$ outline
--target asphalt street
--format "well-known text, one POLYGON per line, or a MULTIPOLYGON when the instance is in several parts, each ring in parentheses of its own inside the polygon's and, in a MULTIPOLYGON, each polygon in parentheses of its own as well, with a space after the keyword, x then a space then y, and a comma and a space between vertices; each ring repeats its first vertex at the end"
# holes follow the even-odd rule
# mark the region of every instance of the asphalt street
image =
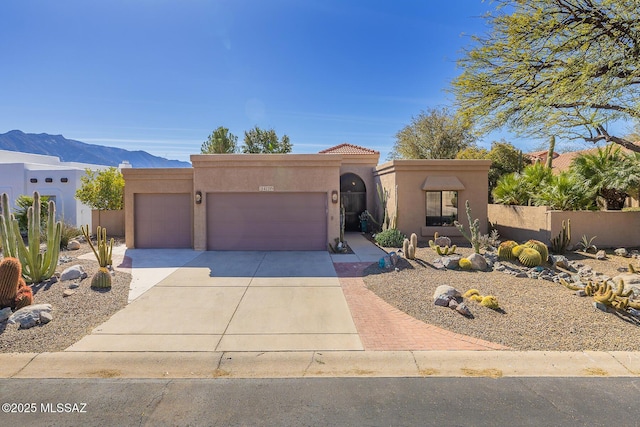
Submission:
POLYGON ((640 426, 640 378, 547 378, 326 378, 266 379, 7 379, 0 380, 0 425, 63 426, 299 426, 532 426, 640 426))

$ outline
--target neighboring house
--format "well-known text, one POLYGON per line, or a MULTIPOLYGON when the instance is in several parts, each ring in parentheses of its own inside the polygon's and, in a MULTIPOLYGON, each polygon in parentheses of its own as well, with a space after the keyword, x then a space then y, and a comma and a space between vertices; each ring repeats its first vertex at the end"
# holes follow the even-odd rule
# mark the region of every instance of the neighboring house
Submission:
POLYGON ((81 203, 75 199, 75 192, 81 185, 81 177, 85 175, 85 169, 97 170, 106 168, 106 166, 69 162, 61 162, 59 157, 10 151, 0 150, 0 193, 8 193, 11 209, 16 209, 15 200, 22 195, 32 196, 36 190, 40 195, 47 196, 56 203, 56 209, 57 219, 78 227, 85 224, 91 224, 91 208, 81 203))
POLYGON ((396 160, 378 166, 379 152, 349 144, 342 144, 315 154, 212 154, 191 156, 192 167, 183 169, 124 169, 125 187, 125 241, 128 248, 193 248, 197 250, 324 250, 340 236, 340 205, 345 207, 345 229, 357 230, 357 216, 366 210, 380 218, 382 214, 377 189, 378 184, 389 193, 387 211, 392 214, 397 199, 398 212, 397 227, 406 234, 417 233, 422 240, 430 239, 436 231, 446 236, 461 236, 451 222, 458 218, 468 227, 463 204, 469 199, 474 218, 479 218, 482 232, 487 231, 487 214, 488 172, 491 162, 486 160, 396 160))

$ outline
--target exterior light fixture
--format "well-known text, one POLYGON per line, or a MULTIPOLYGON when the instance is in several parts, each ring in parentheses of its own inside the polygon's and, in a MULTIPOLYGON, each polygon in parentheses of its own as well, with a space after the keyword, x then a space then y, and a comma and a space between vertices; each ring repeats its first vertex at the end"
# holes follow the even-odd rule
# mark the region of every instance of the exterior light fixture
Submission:
POLYGON ((331 194, 331 200, 334 204, 338 203, 338 192, 335 190, 333 190, 331 194))
POLYGON ((196 191, 195 196, 195 203, 197 204, 201 204, 202 202, 202 192, 200 191, 196 191))

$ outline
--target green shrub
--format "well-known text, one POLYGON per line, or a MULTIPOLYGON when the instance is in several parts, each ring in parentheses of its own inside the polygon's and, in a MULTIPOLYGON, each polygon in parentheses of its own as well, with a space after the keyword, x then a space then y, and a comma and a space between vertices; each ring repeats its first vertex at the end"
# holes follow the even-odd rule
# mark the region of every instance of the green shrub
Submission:
POLYGON ((61 235, 60 248, 65 250, 68 244, 69 240, 76 238, 82 234, 79 228, 76 227, 67 223, 63 222, 62 224, 61 235))
POLYGON ((388 229, 376 234, 375 239, 378 244, 383 247, 393 247, 397 248, 402 247, 403 242, 407 235, 402 234, 398 229, 388 229))
MULTIPOLYGON (((27 212, 28 208, 32 206, 33 202, 33 196, 21 195, 16 200, 16 208, 14 212, 15 218, 18 222, 20 230, 23 235, 26 235, 28 227, 27 212)), ((48 214, 48 206, 49 196, 40 196, 41 204, 40 212, 41 224, 41 228, 45 227, 46 221, 48 214)))

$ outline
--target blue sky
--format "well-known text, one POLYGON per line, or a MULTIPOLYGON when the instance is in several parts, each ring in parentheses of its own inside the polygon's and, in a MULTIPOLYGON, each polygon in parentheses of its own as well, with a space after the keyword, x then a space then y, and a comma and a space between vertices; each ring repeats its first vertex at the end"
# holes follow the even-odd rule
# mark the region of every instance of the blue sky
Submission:
MULTIPOLYGON (((345 142, 379 150, 384 161, 395 140, 395 134, 422 110, 451 105, 451 95, 444 91, 459 72, 454 61, 471 41, 469 36, 486 31, 481 15, 492 7, 491 3, 474 0, 427 1, 331 0, 3 0, 0 4, 0 55, 0 134, 16 128, 26 132, 58 134, 81 141, 148 152, 173 159, 188 160, 190 154, 199 153, 201 144, 218 125, 227 127, 242 140, 244 131, 256 125, 290 136, 295 153, 312 153, 345 142)), ((488 147, 493 140, 505 137, 524 151, 534 149, 541 141, 519 140, 507 134, 493 134, 479 143, 488 147)))

